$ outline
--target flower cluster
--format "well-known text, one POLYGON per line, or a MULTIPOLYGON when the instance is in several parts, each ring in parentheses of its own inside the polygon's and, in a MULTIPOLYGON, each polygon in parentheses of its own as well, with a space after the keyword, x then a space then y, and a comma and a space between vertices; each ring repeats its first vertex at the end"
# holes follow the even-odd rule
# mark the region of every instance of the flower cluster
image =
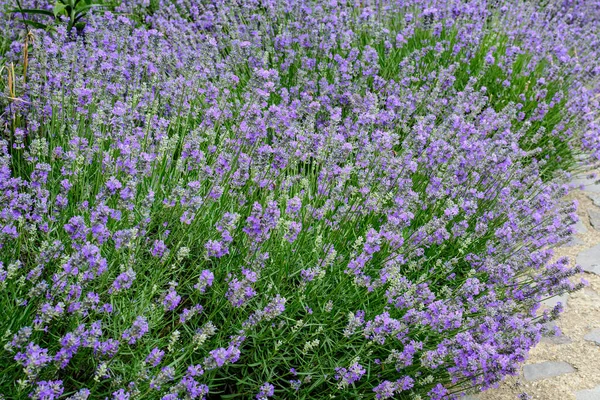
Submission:
MULTIPOLYGON (((0 83, 0 153, 0 306, 6 316, 0 324, 0 366, 7 379, 0 379, 0 392, 12 398, 53 399, 202 399, 235 394, 250 398, 414 398, 451 399, 473 390, 485 390, 515 371, 541 337, 542 325, 562 310, 540 310, 541 300, 583 287, 575 278, 582 271, 564 259, 553 260, 552 247, 570 240, 577 205, 563 201, 571 171, 580 165, 591 166, 600 159, 599 93, 600 7, 590 1, 460 0, 360 1, 340 0, 243 1, 125 0, 113 10, 88 14, 84 28, 69 32, 61 25, 46 31, 26 27, 3 7, 13 7, 10 0, 0 0, 1 60, 11 60, 9 84, 0 83)), ((22 0, 23 8, 36 8, 38 0, 22 0)))

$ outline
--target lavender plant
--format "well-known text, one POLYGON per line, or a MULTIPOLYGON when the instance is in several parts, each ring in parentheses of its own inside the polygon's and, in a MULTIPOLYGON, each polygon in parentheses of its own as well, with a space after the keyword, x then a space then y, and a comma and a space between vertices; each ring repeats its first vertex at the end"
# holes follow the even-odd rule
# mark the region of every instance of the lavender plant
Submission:
MULTIPOLYGON (((113 13, 91 15, 81 35, 70 35, 64 26, 52 32, 36 31, 30 45, 27 77, 14 75, 18 96, 3 97, 3 137, 0 141, 0 303, 5 317, 0 320, 0 392, 14 399, 288 399, 351 398, 450 399, 492 386, 513 373, 540 338, 543 323, 557 317, 563 307, 540 310, 540 300, 580 288, 579 270, 563 258, 554 261, 552 248, 572 235, 576 204, 564 203, 569 173, 599 159, 597 63, 600 7, 592 2, 534 2, 429 1, 383 2, 317 1, 257 2, 163 0, 156 2, 125 2, 113 13)), ((17 34, 5 57, 19 63, 25 50, 17 34)))

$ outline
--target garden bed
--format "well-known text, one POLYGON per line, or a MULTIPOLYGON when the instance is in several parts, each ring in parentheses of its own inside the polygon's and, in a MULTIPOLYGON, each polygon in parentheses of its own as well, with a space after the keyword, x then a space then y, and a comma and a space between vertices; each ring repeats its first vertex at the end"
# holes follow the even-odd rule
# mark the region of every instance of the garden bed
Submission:
POLYGON ((0 160, 0 308, 7 317, 0 319, 0 391, 12 399, 310 399, 347 398, 452 399, 489 389, 515 374, 563 310, 560 303, 543 310, 552 299, 584 288, 583 269, 553 251, 571 241, 578 226, 577 204, 569 198, 571 176, 597 168, 600 157, 599 92, 600 6, 586 1, 409 1, 405 2, 128 0, 93 5, 85 0, 52 4, 0 0, 1 117, 0 160))

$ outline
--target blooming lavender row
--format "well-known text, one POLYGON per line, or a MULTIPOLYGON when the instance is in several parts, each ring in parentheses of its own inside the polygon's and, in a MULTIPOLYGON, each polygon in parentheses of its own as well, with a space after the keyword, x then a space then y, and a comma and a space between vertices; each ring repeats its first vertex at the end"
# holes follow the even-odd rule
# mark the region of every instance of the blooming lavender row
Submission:
POLYGON ((1 115, 4 130, 0 145, 0 305, 4 314, 0 324, 0 392, 9 398, 56 399, 362 398, 453 399, 466 392, 487 389, 515 371, 540 338, 543 323, 557 317, 562 307, 540 312, 540 300, 583 287, 566 259, 553 260, 551 247, 569 239, 576 221, 575 204, 563 202, 569 174, 579 160, 593 164, 600 156, 598 123, 600 8, 591 1, 551 1, 543 5, 517 1, 288 1, 125 1, 111 12, 91 13, 82 32, 24 30, 13 14, 0 14, 12 41, 2 56, 13 64, 1 115))

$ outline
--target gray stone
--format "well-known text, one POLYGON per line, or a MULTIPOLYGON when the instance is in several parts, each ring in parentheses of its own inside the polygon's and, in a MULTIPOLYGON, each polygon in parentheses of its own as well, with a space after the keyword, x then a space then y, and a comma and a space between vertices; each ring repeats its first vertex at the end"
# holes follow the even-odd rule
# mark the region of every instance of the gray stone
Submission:
POLYGON ((592 273, 600 275, 600 244, 579 253, 576 259, 576 264, 580 265, 586 272, 592 273))
POLYGON ((600 207, 600 193, 588 193, 587 196, 594 204, 595 205, 600 207))
POLYGON ((585 243, 584 241, 575 236, 572 236, 569 241, 559 247, 565 248, 568 247, 572 247, 584 245, 585 243))
POLYGON ((575 394, 576 400, 596 400, 600 399, 600 385, 592 389, 579 391, 578 390, 575 394))
POLYGON ((589 211, 588 209, 589 220, 590 224, 597 230, 600 230, 600 211, 594 210, 595 209, 590 209, 589 211))
POLYGON ((588 232, 588 230, 581 220, 578 220, 577 223, 574 224, 574 233, 577 234, 583 234, 588 232))
POLYGON ((541 302, 542 305, 550 309, 554 308, 559 302, 562 303, 563 307, 567 306, 568 297, 568 293, 564 293, 564 294, 552 297, 545 300, 541 302))
POLYGON ((525 365, 523 368, 524 378, 528 381, 535 381, 566 374, 575 372, 575 369, 569 364, 565 362, 561 361, 548 361, 540 363, 525 365))
POLYGON ((472 395, 467 395, 465 396, 460 398, 460 400, 478 400, 480 399, 476 396, 472 395))
POLYGON ((584 339, 590 341, 595 342, 595 344, 600 346, 600 328, 595 328, 597 329, 594 329, 590 332, 584 336, 584 339))
POLYGON ((571 183, 579 189, 583 184, 582 190, 587 193, 600 193, 600 184, 596 183, 599 178, 590 179, 586 177, 577 177, 571 183))
POLYGON ((546 333, 543 332, 542 334, 548 336, 553 335, 553 333, 557 327, 557 325, 556 320, 552 320, 542 324, 542 327, 545 329, 546 333))
POLYGON ((572 343, 572 339, 566 336, 561 332, 560 335, 556 335, 556 321, 550 321, 542 325, 549 331, 542 334, 541 342, 544 343, 556 345, 572 343))
POLYGON ((557 345, 568 344, 573 342, 573 340, 567 336, 561 333, 559 336, 554 335, 550 336, 546 336, 542 337, 541 342, 544 343, 548 344, 557 345))

